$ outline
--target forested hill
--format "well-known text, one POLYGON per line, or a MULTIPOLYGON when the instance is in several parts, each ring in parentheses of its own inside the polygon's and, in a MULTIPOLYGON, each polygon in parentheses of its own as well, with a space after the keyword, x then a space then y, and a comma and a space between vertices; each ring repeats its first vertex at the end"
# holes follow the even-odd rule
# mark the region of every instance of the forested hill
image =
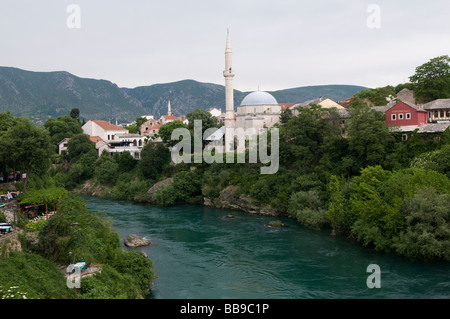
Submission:
MULTIPOLYGON (((138 87, 133 89, 125 89, 126 93, 140 101, 149 114, 158 117, 167 113, 167 104, 170 99, 172 111, 175 115, 187 114, 197 108, 204 110, 214 107, 221 109, 225 112, 225 89, 223 85, 207 83, 202 83, 192 80, 185 80, 177 82, 138 87)), ((366 87, 347 85, 325 85, 321 86, 312 86, 295 88, 269 92, 276 98, 279 103, 299 103, 314 99, 321 97, 327 97, 335 101, 344 100, 363 90, 367 89, 366 87)), ((252 92, 243 92, 238 90, 234 90, 234 102, 235 106, 239 106, 245 96, 252 92)))
MULTIPOLYGON (((186 80, 164 84, 158 84, 133 88, 120 88, 111 81, 81 78, 64 71, 52 72, 33 72, 10 67, 0 67, 0 112, 9 111, 15 115, 29 118, 38 124, 42 124, 50 117, 56 117, 69 114, 72 108, 78 108, 82 118, 108 120, 123 122, 133 121, 136 117, 144 115, 153 115, 157 118, 167 113, 167 104, 170 99, 172 111, 175 115, 187 114, 197 108, 204 110, 214 107, 224 110, 225 102, 224 85, 197 82, 193 80, 186 80)), ((299 103, 324 96, 336 101, 345 99, 366 88, 358 86, 346 85, 326 85, 295 88, 271 92, 280 103, 299 103)), ((242 100, 248 92, 235 91, 235 105, 239 105, 242 100)))
POLYGON ((117 116, 122 119, 134 119, 138 116, 143 115, 145 111, 140 102, 129 96, 115 84, 109 81, 81 78, 64 71, 58 72, 34 72, 8 67, 0 67, 0 111, 11 111, 14 115, 28 117, 37 123, 44 122, 49 117, 55 117, 69 114, 72 108, 79 108, 83 117, 88 119, 93 118, 110 120, 117 116))

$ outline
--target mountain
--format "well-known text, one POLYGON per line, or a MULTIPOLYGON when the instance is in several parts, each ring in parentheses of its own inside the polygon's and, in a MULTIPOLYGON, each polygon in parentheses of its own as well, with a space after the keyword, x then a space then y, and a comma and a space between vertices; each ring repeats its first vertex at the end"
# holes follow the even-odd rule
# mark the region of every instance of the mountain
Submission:
POLYGON ((140 102, 129 96, 115 84, 105 80, 99 80, 80 78, 64 71, 58 72, 34 72, 8 67, 0 67, 0 111, 11 111, 14 115, 27 117, 38 123, 43 123, 49 117, 55 117, 69 114, 72 108, 79 108, 81 116, 87 119, 94 118, 98 119, 113 120, 117 118, 121 120, 132 120, 146 113, 140 102))
MULTIPOLYGON (((167 105, 170 100, 173 114, 178 115, 188 114, 197 108, 204 110, 214 107, 225 110, 225 89, 223 85, 199 82, 192 80, 185 80, 171 83, 150 85, 133 88, 120 88, 111 81, 81 78, 64 71, 54 72, 33 72, 10 67, 0 67, 0 112, 9 111, 15 115, 29 118, 38 124, 42 124, 50 117, 56 117, 69 114, 72 108, 79 108, 81 117, 87 120, 91 118, 123 122, 130 122, 143 115, 153 115, 156 119, 167 113, 167 105)), ((345 99, 366 88, 361 86, 343 85, 325 85, 294 88, 270 92, 275 97, 279 103, 299 103, 318 98, 322 96, 330 98, 336 101, 345 99)), ((234 90, 235 106, 239 105, 245 96, 250 93, 234 90)))
MULTIPOLYGON (((197 82, 193 80, 184 80, 178 82, 139 87, 132 89, 124 89, 128 95, 140 101, 149 114, 154 115, 156 119, 163 115, 167 114, 167 110, 168 100, 171 104, 172 112, 176 115, 186 114, 198 108, 204 110, 214 107, 221 109, 225 112, 225 89, 223 85, 197 82)), ((295 88, 268 92, 274 96, 279 103, 300 103, 322 97, 326 97, 335 101, 344 100, 350 97, 359 91, 367 89, 366 87, 350 85, 324 85, 320 86, 312 86, 295 88)), ((252 92, 242 92, 238 90, 234 90, 234 102, 235 106, 239 106, 245 96, 252 92)))

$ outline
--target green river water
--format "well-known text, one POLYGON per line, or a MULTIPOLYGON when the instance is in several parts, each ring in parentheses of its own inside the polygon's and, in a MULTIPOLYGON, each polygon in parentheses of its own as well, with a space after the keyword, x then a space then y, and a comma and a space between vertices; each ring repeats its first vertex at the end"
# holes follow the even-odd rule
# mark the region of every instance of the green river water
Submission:
POLYGON ((138 249, 145 252, 153 262, 157 277, 152 292, 152 298, 159 299, 339 299, 345 298, 374 299, 412 298, 417 299, 450 298, 450 263, 431 264, 409 261, 400 257, 383 254, 362 247, 344 238, 330 236, 329 231, 316 231, 305 228, 294 220, 282 219, 287 227, 273 228, 266 226, 273 218, 196 206, 160 207, 126 201, 118 201, 84 196, 88 210, 93 212, 102 211, 112 218, 114 228, 122 240, 129 234, 136 234, 149 240, 152 245, 138 249), (378 265, 382 271, 379 277, 380 288, 368 289, 367 280, 372 273, 367 271, 367 267, 372 264, 378 265), (234 218, 225 218, 229 214, 233 214, 234 218))

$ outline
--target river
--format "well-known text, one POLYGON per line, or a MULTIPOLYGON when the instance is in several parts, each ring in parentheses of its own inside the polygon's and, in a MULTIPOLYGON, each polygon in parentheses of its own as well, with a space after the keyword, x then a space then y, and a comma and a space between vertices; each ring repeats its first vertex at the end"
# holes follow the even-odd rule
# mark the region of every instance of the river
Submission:
POLYGON ((159 299, 348 299, 389 299, 398 298, 407 299, 450 298, 450 263, 431 264, 409 261, 397 256, 383 254, 360 246, 344 238, 330 236, 329 231, 318 231, 307 229, 294 220, 282 219, 287 227, 273 228, 266 226, 273 218, 196 206, 159 207, 127 201, 110 200, 83 196, 90 212, 105 212, 113 221, 113 227, 122 240, 129 234, 136 234, 149 240, 152 245, 140 248, 152 260, 157 277, 152 292, 152 298, 159 299), (379 282, 382 287, 370 289, 367 284, 368 277, 377 275, 367 271, 367 266, 377 264, 382 272, 372 282, 379 282), (230 213, 235 218, 225 218, 230 213))

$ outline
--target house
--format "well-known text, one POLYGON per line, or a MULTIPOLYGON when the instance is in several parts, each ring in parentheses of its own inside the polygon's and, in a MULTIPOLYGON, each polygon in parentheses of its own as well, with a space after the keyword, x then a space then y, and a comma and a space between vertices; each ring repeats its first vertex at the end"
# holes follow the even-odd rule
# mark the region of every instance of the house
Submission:
POLYGON ((346 109, 342 106, 339 104, 328 98, 320 97, 321 98, 311 100, 301 103, 296 104, 289 106, 289 109, 291 109, 294 116, 297 116, 299 113, 297 109, 298 108, 309 108, 313 105, 318 105, 325 109, 329 109, 334 108, 345 113, 346 109))
POLYGON ((423 106, 423 108, 427 113, 428 122, 430 123, 445 124, 450 123, 450 99, 439 99, 428 103, 423 106))
POLYGON ((206 112, 208 112, 213 116, 217 118, 218 117, 222 115, 222 111, 219 109, 215 108, 211 108, 206 112))
POLYGON ((116 152, 121 154, 127 150, 134 159, 139 160, 140 158, 140 153, 142 149, 145 145, 145 137, 139 134, 126 133, 124 134, 116 135, 115 140, 108 143, 108 147, 107 151, 112 157, 116 152))
POLYGON ((181 120, 179 118, 172 115, 163 115, 165 116, 161 116, 160 121, 161 125, 168 124, 166 123, 172 122, 177 120, 181 120))
POLYGON ((386 125, 389 127, 395 126, 400 128, 400 130, 405 132, 412 131, 418 128, 427 123, 427 112, 421 107, 406 101, 400 101, 387 108, 385 112, 386 116, 386 125))
POLYGON ((84 125, 83 125, 82 129, 84 133, 90 136, 97 136, 106 142, 113 141, 118 138, 115 136, 127 133, 128 131, 127 129, 123 128, 106 121, 99 120, 95 120, 91 119, 84 125))

